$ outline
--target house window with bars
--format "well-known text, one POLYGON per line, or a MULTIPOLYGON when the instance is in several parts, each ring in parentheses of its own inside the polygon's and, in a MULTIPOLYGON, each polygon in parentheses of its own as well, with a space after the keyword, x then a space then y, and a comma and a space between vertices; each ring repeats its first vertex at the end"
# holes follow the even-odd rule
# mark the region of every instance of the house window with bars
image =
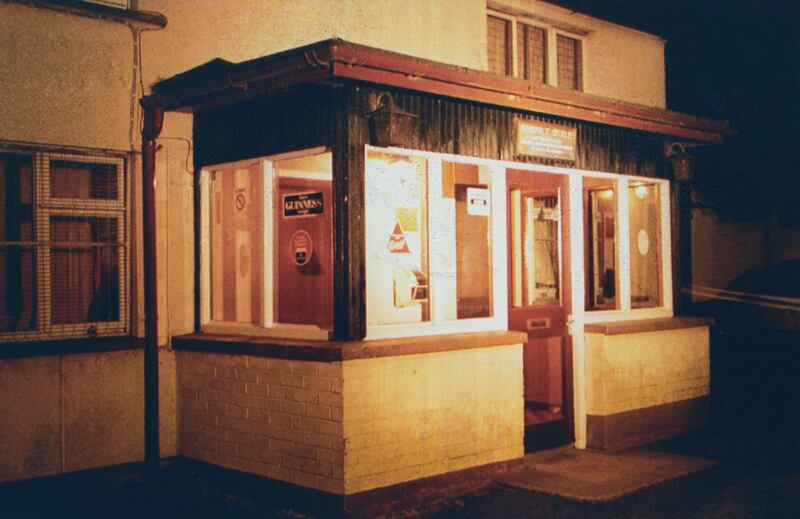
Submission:
POLYGON ((503 75, 513 75, 512 58, 511 21, 506 19, 493 16, 489 16, 487 22, 487 38, 488 60, 489 71, 496 74, 503 75))
POLYGON ((518 76, 535 83, 547 83, 547 31, 542 28, 522 23, 517 23, 517 33, 518 43, 517 48, 518 60, 518 76))
POLYGON ((120 157, 61 153, 2 151, 0 155, 0 341, 64 338, 127 334, 128 328, 127 286, 128 264, 127 204, 124 159, 120 157))
POLYGON ((581 42, 577 39, 558 34, 557 37, 557 62, 558 78, 557 85, 562 88, 573 90, 582 90, 581 57, 581 42))
POLYGON ((561 30, 501 12, 490 11, 487 17, 487 55, 489 72, 523 79, 535 84, 545 84, 571 90, 582 90, 582 40, 561 34, 561 30))

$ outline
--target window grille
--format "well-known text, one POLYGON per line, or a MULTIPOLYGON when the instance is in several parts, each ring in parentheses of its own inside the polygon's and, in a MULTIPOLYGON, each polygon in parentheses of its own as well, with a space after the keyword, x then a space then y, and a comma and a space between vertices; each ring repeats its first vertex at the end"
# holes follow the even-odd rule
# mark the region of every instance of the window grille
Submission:
POLYGON ((523 78, 536 83, 547 83, 546 73, 547 65, 546 55, 547 49, 546 43, 547 33, 545 29, 522 23, 517 23, 518 55, 518 74, 523 78))
POLYGON ((129 245, 127 227, 127 198, 124 160, 120 157, 46 152, 21 153, 0 152, 0 278, 3 282, 0 291, 0 341, 83 337, 101 335, 120 335, 128 332, 128 294, 129 245))
POLYGON ((581 90, 582 86, 581 67, 581 43, 579 40, 558 34, 557 37, 557 55, 558 87, 574 90, 581 90))
POLYGON ((492 16, 489 16, 487 26, 488 33, 487 38, 488 59, 489 71, 496 74, 505 75, 513 75, 512 67, 511 22, 505 19, 492 16))

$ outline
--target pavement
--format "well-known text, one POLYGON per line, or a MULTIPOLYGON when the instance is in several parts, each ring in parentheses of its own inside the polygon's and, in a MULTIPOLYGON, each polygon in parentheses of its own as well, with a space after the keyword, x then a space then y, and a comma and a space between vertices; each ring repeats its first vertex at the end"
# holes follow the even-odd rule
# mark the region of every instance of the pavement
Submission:
POLYGON ((544 493, 584 502, 604 502, 613 500, 657 484, 713 467, 718 462, 712 459, 661 452, 653 449, 639 448, 615 452, 606 452, 579 450, 571 446, 567 446, 533 453, 526 455, 524 467, 521 473, 496 481, 501 485, 544 493))

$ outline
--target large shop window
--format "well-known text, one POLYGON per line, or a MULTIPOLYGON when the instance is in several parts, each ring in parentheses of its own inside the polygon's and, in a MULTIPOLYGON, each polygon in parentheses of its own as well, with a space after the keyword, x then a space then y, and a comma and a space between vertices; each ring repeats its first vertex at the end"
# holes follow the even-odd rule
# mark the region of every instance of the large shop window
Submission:
POLYGON ((1 152, 0 157, 0 340, 22 340, 119 335, 129 333, 127 289, 128 271, 127 205, 124 162, 122 158, 54 153, 1 152))
POLYGON ((332 238, 331 153, 315 150, 309 152, 208 167, 203 170, 203 208, 202 319, 205 331, 253 334, 270 334, 311 338, 327 338, 332 326, 332 238))
POLYGON ((497 273, 504 262, 504 252, 505 205, 503 196, 504 170, 483 165, 447 161, 438 157, 416 156, 372 150, 367 155, 366 182, 366 257, 368 338, 441 333, 453 330, 473 331, 505 328, 505 279, 498 279, 497 273))
POLYGON ((622 177, 606 178, 583 177, 584 226, 586 230, 584 245, 586 276, 586 309, 590 311, 651 309, 668 308, 671 304, 665 294, 670 291, 668 260, 670 252, 667 240, 669 228, 666 182, 622 177))

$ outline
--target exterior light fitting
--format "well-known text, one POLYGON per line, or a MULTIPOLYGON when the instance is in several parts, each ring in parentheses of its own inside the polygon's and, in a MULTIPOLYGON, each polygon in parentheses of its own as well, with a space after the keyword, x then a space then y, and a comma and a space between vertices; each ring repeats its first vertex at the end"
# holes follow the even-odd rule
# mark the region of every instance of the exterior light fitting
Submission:
POLYGON ((378 107, 366 115, 370 122, 370 135, 372 144, 378 146, 396 146, 403 147, 409 145, 418 116, 403 110, 396 105, 390 93, 384 92, 378 96, 378 107))

